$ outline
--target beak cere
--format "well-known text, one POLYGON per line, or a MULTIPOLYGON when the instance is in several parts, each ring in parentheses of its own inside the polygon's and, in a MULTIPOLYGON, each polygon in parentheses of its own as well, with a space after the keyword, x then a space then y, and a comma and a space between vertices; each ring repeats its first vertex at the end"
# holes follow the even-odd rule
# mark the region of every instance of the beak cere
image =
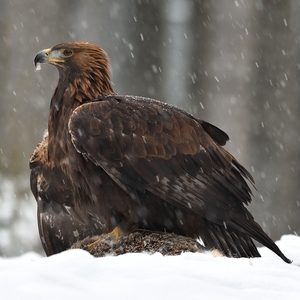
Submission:
POLYGON ((51 49, 47 49, 43 50, 37 53, 34 59, 34 65, 36 69, 36 70, 40 70, 42 62, 43 63, 47 63, 49 61, 49 57, 51 49))

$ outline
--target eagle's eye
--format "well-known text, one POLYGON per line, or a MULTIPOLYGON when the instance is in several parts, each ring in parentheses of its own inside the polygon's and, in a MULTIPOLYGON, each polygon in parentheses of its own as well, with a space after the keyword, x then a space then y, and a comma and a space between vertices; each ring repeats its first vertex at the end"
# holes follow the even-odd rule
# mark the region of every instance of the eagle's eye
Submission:
POLYGON ((73 51, 68 49, 66 49, 62 52, 65 57, 70 57, 73 53, 73 51))

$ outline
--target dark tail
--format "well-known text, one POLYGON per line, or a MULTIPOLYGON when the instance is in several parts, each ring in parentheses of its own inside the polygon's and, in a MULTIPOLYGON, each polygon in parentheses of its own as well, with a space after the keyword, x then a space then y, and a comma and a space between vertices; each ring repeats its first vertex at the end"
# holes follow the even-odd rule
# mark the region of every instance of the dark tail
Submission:
POLYGON ((287 263, 292 263, 292 261, 285 256, 274 242, 263 230, 260 225, 256 223, 253 219, 248 219, 243 216, 244 215, 239 215, 237 216, 232 218, 230 222, 230 227, 231 227, 244 233, 250 236, 256 240, 263 245, 271 250, 284 260, 287 263))
POLYGON ((293 262, 284 255, 273 241, 254 220, 248 220, 243 216, 239 215, 233 218, 227 226, 223 225, 214 224, 206 220, 206 229, 207 229, 212 240, 207 244, 208 248, 215 248, 223 252, 225 256, 238 258, 243 257, 261 257, 252 239, 254 239, 271 250, 284 260, 287 264, 293 262))

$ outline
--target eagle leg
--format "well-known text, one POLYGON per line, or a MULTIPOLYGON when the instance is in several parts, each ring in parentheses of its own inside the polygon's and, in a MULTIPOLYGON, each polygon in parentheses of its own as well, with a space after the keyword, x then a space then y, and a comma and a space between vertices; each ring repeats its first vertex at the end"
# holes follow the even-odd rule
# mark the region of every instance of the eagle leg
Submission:
POLYGON ((87 250, 89 251, 95 246, 99 243, 105 240, 112 240, 113 242, 113 244, 117 244, 118 240, 119 242, 120 237, 124 235, 124 231, 119 227, 115 227, 111 232, 104 234, 103 234, 95 241, 87 245, 87 250))

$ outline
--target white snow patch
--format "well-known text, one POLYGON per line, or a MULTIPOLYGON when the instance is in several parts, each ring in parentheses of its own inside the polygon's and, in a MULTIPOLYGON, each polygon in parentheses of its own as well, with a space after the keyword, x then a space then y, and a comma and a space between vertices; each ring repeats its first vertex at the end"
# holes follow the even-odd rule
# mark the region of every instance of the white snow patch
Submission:
POLYGON ((185 253, 179 256, 165 257, 159 254, 150 255, 145 253, 137 254, 128 254, 115 257, 109 256, 102 258, 95 258, 83 250, 71 250, 46 258, 34 253, 28 253, 19 257, 6 259, 0 257, 0 282, 1 298, 6 299, 87 299, 91 297, 97 299, 198 299, 206 298, 213 299, 270 299, 299 299, 300 291, 300 237, 289 235, 283 237, 277 244, 288 257, 294 261, 292 265, 287 264, 266 248, 259 248, 262 258, 246 259, 235 259, 223 257, 215 257, 210 253, 185 253))

